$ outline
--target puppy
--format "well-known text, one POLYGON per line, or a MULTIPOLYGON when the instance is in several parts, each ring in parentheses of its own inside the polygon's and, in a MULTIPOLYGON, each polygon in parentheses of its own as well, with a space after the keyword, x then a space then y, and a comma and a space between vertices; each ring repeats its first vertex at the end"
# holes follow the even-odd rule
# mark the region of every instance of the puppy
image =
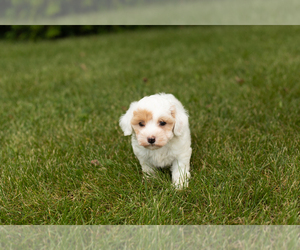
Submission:
POLYGON ((132 135, 132 148, 142 167, 143 173, 150 175, 154 173, 154 167, 162 167, 171 166, 172 178, 172 182, 178 190, 188 186, 188 180, 190 177, 190 159, 192 151, 191 146, 191 139, 187 112, 179 101, 171 94, 166 94, 162 93, 144 97, 139 102, 132 102, 126 113, 122 115, 119 122, 120 126, 123 131, 125 136, 132 135))

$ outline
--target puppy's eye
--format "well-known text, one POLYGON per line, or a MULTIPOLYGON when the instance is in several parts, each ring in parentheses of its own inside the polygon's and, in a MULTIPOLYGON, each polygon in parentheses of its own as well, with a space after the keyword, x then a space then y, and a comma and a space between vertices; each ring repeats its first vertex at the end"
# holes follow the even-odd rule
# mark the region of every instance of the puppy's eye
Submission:
POLYGON ((144 125, 143 122, 139 122, 139 126, 142 127, 146 126, 144 125))
POLYGON ((161 125, 159 126, 165 126, 166 124, 166 122, 162 121, 158 123, 161 125))

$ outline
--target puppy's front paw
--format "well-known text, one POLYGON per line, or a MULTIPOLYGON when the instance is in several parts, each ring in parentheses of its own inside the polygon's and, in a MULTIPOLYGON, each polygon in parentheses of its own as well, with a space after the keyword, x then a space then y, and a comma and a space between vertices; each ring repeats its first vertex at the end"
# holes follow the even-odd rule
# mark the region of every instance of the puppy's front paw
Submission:
POLYGON ((174 187, 178 190, 181 190, 188 187, 189 177, 190 179, 190 173, 188 172, 186 173, 181 175, 179 174, 175 176, 172 176, 173 182, 174 187))
POLYGON ((155 171, 153 167, 149 166, 146 164, 140 164, 142 165, 142 169, 144 177, 145 178, 153 177, 155 175, 155 171))
POLYGON ((177 182, 173 182, 173 187, 174 185, 175 189, 179 190, 183 190, 183 189, 188 187, 188 180, 183 181, 185 182, 181 182, 179 181, 177 182))
POLYGON ((143 172, 143 179, 145 180, 155 177, 155 172, 143 172))

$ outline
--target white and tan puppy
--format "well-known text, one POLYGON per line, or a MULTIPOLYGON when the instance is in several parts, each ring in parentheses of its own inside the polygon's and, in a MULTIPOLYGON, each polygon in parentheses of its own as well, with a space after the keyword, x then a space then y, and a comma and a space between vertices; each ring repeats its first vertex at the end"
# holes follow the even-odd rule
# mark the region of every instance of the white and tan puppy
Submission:
POLYGON ((172 180, 176 188, 181 189, 188 186, 188 180, 190 176, 190 159, 192 151, 191 146, 191 139, 187 112, 179 101, 171 94, 160 93, 155 95, 147 96, 136 102, 132 102, 129 108, 125 114, 120 117, 120 124, 125 136, 132 135, 132 148, 142 167, 143 172, 147 174, 154 174, 154 167, 162 167, 171 166, 172 180))

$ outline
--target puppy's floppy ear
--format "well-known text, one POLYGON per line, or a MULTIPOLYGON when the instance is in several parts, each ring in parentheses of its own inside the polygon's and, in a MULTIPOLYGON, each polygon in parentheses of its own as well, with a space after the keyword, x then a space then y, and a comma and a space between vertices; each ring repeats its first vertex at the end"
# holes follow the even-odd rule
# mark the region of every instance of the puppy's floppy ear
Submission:
POLYGON ((181 136, 185 128, 188 127, 188 115, 186 110, 181 106, 181 107, 178 105, 173 105, 171 108, 171 114, 175 119, 175 124, 173 130, 175 136, 181 136))
POLYGON ((126 113, 120 117, 119 124, 124 133, 125 136, 131 135, 132 134, 132 130, 131 121, 133 117, 133 112, 136 108, 137 104, 137 102, 132 102, 130 105, 130 106, 126 113))

